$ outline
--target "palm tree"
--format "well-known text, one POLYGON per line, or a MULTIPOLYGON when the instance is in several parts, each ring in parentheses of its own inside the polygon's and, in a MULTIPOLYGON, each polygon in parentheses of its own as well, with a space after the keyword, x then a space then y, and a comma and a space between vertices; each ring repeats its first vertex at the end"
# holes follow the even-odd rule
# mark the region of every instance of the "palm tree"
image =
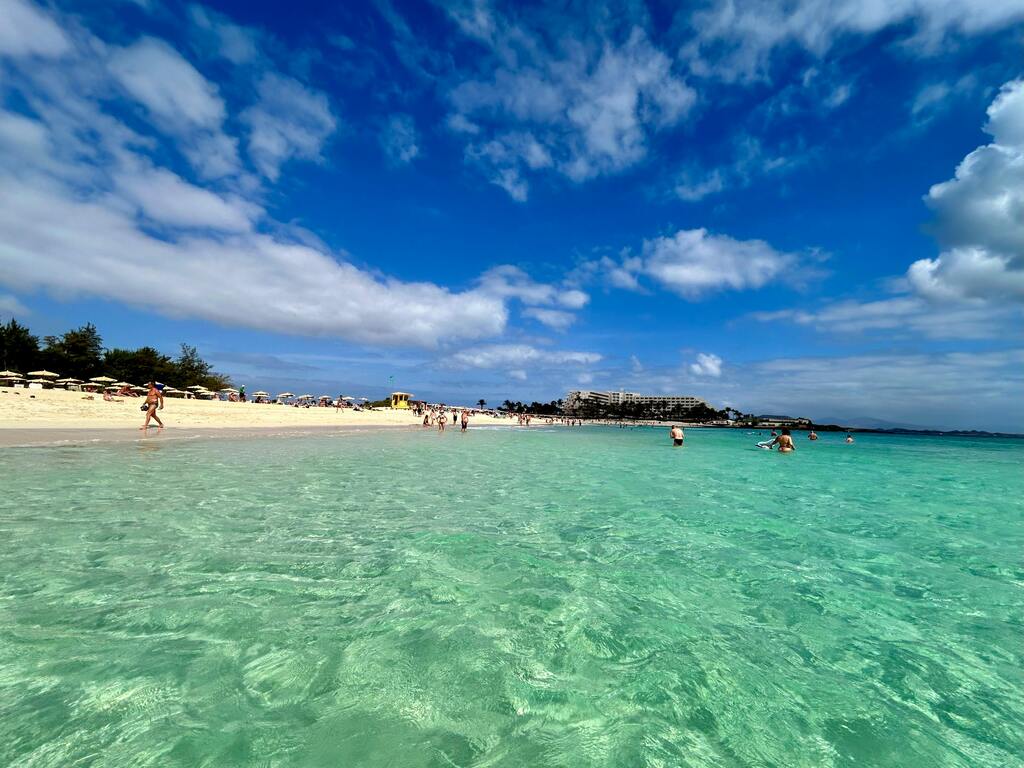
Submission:
POLYGON ((482 410, 486 407, 486 401, 482 398, 477 401, 478 408, 482 410))

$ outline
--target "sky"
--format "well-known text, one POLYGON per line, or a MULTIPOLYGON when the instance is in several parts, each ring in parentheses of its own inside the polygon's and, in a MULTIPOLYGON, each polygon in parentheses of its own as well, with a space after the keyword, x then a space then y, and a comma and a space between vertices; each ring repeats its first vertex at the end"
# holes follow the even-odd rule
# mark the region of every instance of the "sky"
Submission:
POLYGON ((1024 431, 1024 0, 710 0, 692 3, 306 2, 0 2, 0 321, 14 317, 42 336, 95 322, 109 347, 153 346, 172 356, 186 341, 237 384, 266 389, 378 397, 394 388, 449 403, 551 400, 578 388, 698 395, 718 407, 832 420, 877 419, 901 425, 1024 431))

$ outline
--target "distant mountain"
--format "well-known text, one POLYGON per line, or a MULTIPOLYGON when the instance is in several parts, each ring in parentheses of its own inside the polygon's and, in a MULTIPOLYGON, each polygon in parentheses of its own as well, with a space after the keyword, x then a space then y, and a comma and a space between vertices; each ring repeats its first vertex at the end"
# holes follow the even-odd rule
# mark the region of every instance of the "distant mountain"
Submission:
POLYGON ((920 426, 904 423, 893 422, 866 416, 858 416, 848 418, 830 417, 814 418, 814 424, 833 424, 848 427, 885 430, 892 429, 921 430, 933 430, 942 428, 920 426))

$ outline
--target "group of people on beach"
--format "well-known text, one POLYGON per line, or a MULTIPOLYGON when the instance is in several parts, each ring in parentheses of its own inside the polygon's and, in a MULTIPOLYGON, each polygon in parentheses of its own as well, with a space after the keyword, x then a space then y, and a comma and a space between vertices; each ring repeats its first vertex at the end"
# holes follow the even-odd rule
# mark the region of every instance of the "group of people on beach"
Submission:
MULTIPOLYGON (((424 411, 422 426, 425 428, 436 426, 439 432, 444 432, 449 421, 448 414, 443 405, 438 408, 424 411)), ((468 428, 470 417, 469 409, 462 409, 461 413, 453 407, 450 411, 451 415, 451 422, 453 425, 460 424, 462 432, 466 432, 468 428)))

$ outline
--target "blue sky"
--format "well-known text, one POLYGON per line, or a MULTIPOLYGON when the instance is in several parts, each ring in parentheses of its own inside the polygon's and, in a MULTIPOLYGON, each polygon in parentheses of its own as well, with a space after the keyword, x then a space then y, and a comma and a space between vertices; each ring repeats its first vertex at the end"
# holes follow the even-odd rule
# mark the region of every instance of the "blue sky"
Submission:
POLYGON ((556 399, 572 387, 689 393, 746 410, 842 419, 870 416, 909 425, 1024 430, 1024 80, 1024 0, 871 3, 845 0, 544 4, 467 2, 281 3, 0 2, 0 319, 14 315, 43 335, 93 321, 110 347, 149 344, 170 354, 187 341, 237 382, 253 387, 380 396, 390 383, 423 397, 456 402, 556 399))

